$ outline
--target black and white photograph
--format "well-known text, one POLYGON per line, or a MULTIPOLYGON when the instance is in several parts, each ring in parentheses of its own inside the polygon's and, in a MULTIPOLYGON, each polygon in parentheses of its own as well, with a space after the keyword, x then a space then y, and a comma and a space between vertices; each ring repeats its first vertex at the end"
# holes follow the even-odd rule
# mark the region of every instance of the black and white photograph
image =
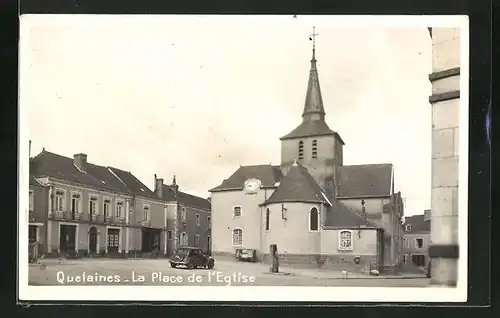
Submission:
POLYGON ((467 16, 151 15, 32 15, 20 17, 19 77, 19 295, 22 300, 223 301, 349 301, 462 302, 467 300, 468 78, 469 24, 467 16))

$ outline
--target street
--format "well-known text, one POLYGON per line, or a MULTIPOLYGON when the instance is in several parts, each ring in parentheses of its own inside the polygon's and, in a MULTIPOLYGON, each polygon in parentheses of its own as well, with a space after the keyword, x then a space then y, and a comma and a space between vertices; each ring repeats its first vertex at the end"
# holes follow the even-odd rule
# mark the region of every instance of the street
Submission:
POLYGON ((429 279, 422 277, 377 277, 360 274, 350 273, 346 280, 339 271, 326 270, 280 268, 280 273, 269 273, 268 265, 260 263, 250 263, 222 260, 216 262, 215 268, 211 270, 205 269, 188 270, 183 268, 171 268, 167 259, 142 259, 126 260, 104 259, 64 260, 60 263, 58 259, 40 261, 44 265, 34 264, 29 266, 29 285, 36 285, 164 285, 173 285, 184 286, 188 285, 201 286, 362 286, 393 287, 425 287, 429 285, 429 279))

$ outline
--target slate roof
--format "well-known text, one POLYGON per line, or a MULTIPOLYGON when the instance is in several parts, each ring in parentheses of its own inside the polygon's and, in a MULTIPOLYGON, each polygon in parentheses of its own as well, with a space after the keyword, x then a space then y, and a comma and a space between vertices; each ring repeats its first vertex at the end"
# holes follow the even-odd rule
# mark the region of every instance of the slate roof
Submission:
POLYGON ((211 202, 207 198, 203 198, 186 193, 178 190, 176 192, 172 186, 163 184, 163 188, 162 195, 164 200, 169 201, 175 201, 179 202, 179 204, 207 211, 211 211, 211 202))
POLYGON ((108 168, 124 183, 131 193, 137 196, 145 197, 147 198, 159 200, 160 198, 144 184, 130 172, 119 169, 112 167, 108 168))
POLYGON ((273 193, 263 204, 289 202, 315 202, 329 204, 331 200, 331 196, 327 195, 326 191, 322 188, 302 165, 295 163, 291 168, 288 173, 284 176, 276 190, 273 193))
POLYGON ((369 221, 365 222, 363 217, 360 211, 358 212, 353 210, 341 202, 334 200, 330 209, 326 214, 325 227, 357 227, 361 226, 376 227, 380 227, 370 222, 369 221))
POLYGON ((262 187, 275 187, 275 184, 280 181, 283 177, 282 173, 279 166, 274 166, 267 164, 269 165, 262 165, 240 166, 229 178, 225 180, 218 186, 208 191, 213 192, 228 190, 242 189, 245 181, 251 178, 255 178, 260 180, 262 184, 262 187))
POLYGON ((106 167, 87 163, 86 169, 86 173, 81 172, 74 164, 74 159, 63 156, 43 150, 39 155, 31 159, 31 165, 33 168, 31 172, 33 176, 40 177, 46 176, 55 178, 74 183, 90 186, 99 190, 130 194, 129 189, 112 174, 106 167))
POLYGON ((405 230, 404 234, 405 233, 410 234, 416 234, 421 233, 430 232, 431 224, 430 220, 424 220, 424 215, 422 214, 420 215, 416 215, 405 217, 405 221, 403 225, 403 227, 405 230), (406 231, 406 230, 406 226, 407 224, 411 224, 411 229, 410 231, 406 231))
POLYGON ((330 129, 326 122, 323 120, 305 120, 296 128, 288 134, 280 138, 281 140, 292 139, 311 136, 316 136, 333 135, 337 137, 341 141, 344 146, 344 142, 338 133, 330 129))
POLYGON ((339 167, 339 180, 340 186, 338 198, 355 197, 371 197, 390 196, 393 173, 393 164, 369 164, 367 165, 357 165, 343 166, 339 167))

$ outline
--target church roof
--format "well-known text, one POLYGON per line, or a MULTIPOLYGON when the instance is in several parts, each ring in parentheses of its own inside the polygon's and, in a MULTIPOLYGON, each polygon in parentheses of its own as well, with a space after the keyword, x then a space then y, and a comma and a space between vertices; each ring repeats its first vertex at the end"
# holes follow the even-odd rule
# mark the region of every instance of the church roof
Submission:
POLYGON ((374 227, 378 227, 378 226, 368 221, 365 221, 360 211, 358 212, 350 208, 346 205, 341 202, 334 200, 332 202, 332 206, 326 214, 325 227, 346 227, 346 228, 363 226, 374 227))
POLYGON ((286 135, 280 138, 281 140, 292 139, 311 136, 318 136, 333 135, 337 137, 341 142, 344 146, 344 142, 338 133, 330 129, 326 122, 323 120, 307 120, 309 121, 304 121, 297 127, 292 131, 286 135))
POLYGON ((277 182, 279 182, 283 177, 279 166, 273 166, 269 164, 267 165, 260 165, 240 166, 229 178, 224 180, 220 185, 208 191, 213 192, 232 190, 243 189, 244 183, 247 179, 253 178, 257 179, 261 181, 262 187, 268 188, 275 187, 277 182))
POLYGON ((339 185, 340 183, 338 198, 364 197, 373 197, 390 196, 392 192, 393 168, 393 164, 368 164, 366 165, 352 165, 339 167, 339 185))
POLYGON ((294 163, 289 172, 282 179, 278 187, 268 199, 262 204, 289 202, 316 202, 320 203, 331 204, 329 196, 309 173, 306 168, 296 163, 294 163))
POLYGON ((30 174, 35 177, 51 177, 70 182, 89 186, 98 190, 109 191, 118 193, 131 194, 131 191, 104 166, 87 163, 85 172, 80 171, 74 164, 74 159, 63 156, 43 150, 41 153, 31 159, 30 166, 30 174))

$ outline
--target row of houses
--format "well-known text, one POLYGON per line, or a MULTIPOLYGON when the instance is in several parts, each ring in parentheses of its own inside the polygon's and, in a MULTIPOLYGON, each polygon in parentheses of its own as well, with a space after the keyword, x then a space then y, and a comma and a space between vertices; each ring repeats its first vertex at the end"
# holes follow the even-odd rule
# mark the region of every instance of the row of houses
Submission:
POLYGON ((166 185, 163 179, 154 175, 154 190, 150 189, 130 172, 113 167, 97 165, 88 162, 86 153, 75 154, 72 159, 43 149, 41 153, 30 159, 29 194, 29 241, 31 253, 48 257, 117 256, 145 257, 170 255, 178 246, 186 245, 199 247, 210 253, 211 239, 211 206, 210 199, 196 196, 180 191, 174 175, 171 184, 166 185))

